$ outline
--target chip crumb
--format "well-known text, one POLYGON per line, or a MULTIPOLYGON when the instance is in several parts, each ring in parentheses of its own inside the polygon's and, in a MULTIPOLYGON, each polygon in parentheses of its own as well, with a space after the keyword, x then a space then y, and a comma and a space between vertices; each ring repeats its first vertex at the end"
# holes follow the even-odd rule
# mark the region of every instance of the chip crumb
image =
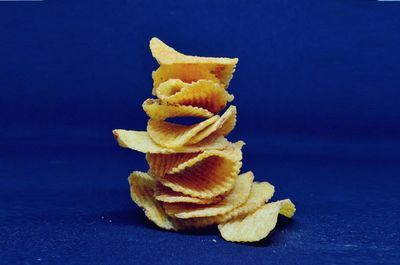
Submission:
POLYGON ((215 244, 217 242, 216 239, 212 239, 212 240, 215 244))

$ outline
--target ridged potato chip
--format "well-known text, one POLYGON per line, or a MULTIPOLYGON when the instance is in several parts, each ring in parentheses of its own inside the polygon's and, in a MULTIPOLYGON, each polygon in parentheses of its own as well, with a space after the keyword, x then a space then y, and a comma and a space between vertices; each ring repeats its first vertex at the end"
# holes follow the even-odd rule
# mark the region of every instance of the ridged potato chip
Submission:
POLYGON ((161 183, 175 191, 194 197, 205 198, 211 198, 227 192, 233 187, 236 178, 240 170, 242 163, 238 158, 241 158, 241 150, 237 147, 241 144, 232 145, 223 150, 207 150, 201 153, 181 154, 147 154, 146 158, 150 168, 150 174, 155 176, 161 183))
POLYGON ((178 117, 194 117, 209 118, 213 116, 213 113, 205 109, 199 107, 180 105, 174 105, 167 103, 163 103, 159 100, 152 99, 148 99, 144 101, 142 106, 147 115, 153 120, 161 121, 169 118, 178 117))
POLYGON ((151 177, 147 174, 139 171, 135 171, 129 176, 128 180, 130 185, 131 197, 134 202, 140 207, 144 210, 146 216, 159 227, 164 229, 171 230, 176 230, 178 229, 174 222, 170 217, 166 215, 164 210, 161 206, 159 202, 154 198, 153 193, 154 188, 156 184, 156 180, 151 177))
POLYGON ((171 189, 160 184, 156 186, 155 193, 155 197, 158 201, 172 203, 182 202, 186 203, 203 204, 210 204, 218 202, 222 200, 223 199, 223 195, 218 196, 210 198, 201 198, 189 196, 179 192, 176 192, 171 189))
POLYGON ((193 136, 188 142, 188 144, 195 144, 201 141, 207 137, 213 134, 223 135, 225 136, 229 134, 234 128, 236 124, 236 107, 234 106, 230 106, 225 112, 218 120, 201 131, 193 136))
POLYGON ((158 121, 150 119, 147 126, 147 131, 153 141, 162 146, 173 148, 178 148, 183 146, 188 143, 189 140, 198 133, 211 124, 215 123, 220 117, 216 115, 208 119, 196 124, 190 126, 177 124, 163 121, 158 121))
MULTIPOLYGON (((157 70, 152 72, 153 84, 153 88, 152 93, 155 97, 156 93, 156 88, 162 83, 167 81, 171 79, 179 79, 187 83, 194 82, 200 80, 210 80, 216 82, 221 82, 211 71, 209 65, 187 64, 173 64, 171 65, 161 65, 157 70)), ((225 84, 221 83, 225 88, 227 88, 225 84)))
POLYGON ((211 156, 225 157, 230 160, 239 161, 242 159, 242 153, 241 149, 245 143, 243 141, 239 141, 234 143, 231 143, 223 149, 219 150, 206 150, 202 152, 182 153, 163 154, 159 153, 149 153, 145 156, 150 167, 150 171, 157 176, 162 176, 168 174, 178 173, 201 162, 205 159, 211 156))
POLYGON ((184 219, 196 217, 202 217, 219 215, 224 214, 239 206, 246 202, 249 196, 254 176, 252 172, 248 172, 238 176, 234 186, 232 190, 219 202, 215 203, 211 205, 202 205, 191 203, 163 203, 163 207, 167 214, 174 217, 184 219))
POLYGON ((196 144, 213 134, 226 136, 234 128, 236 121, 236 107, 230 106, 221 117, 216 115, 208 119, 196 124, 187 126, 163 121, 159 121, 150 119, 147 127, 147 131, 152 139, 154 141, 161 146, 171 148, 178 148, 187 145, 196 144))
POLYGON ((180 229, 184 229, 199 228, 211 225, 216 224, 224 223, 234 218, 243 216, 252 213, 267 202, 273 196, 274 192, 274 186, 273 186, 267 182, 253 182, 250 193, 249 197, 245 203, 234 209, 225 214, 208 217, 202 217, 185 219, 176 221, 179 225, 180 229))
POLYGON ((276 225, 279 213, 280 213, 287 217, 291 218, 294 214, 295 210, 295 205, 288 199, 270 203, 269 203, 261 207, 251 214, 243 217, 234 219, 222 224, 218 225, 218 228, 223 238, 228 241, 237 242, 255 242, 264 239, 273 230, 276 225))
POLYGON ((218 57, 203 57, 187 55, 181 53, 170 47, 163 42, 159 38, 153 37, 150 41, 150 49, 154 58, 155 58, 160 65, 181 64, 206 64, 229 65, 237 64, 238 60, 237 58, 230 59, 232 58, 218 57))
POLYGON ((174 149, 162 147, 153 141, 150 137, 146 131, 138 131, 117 129, 113 131, 114 136, 118 142, 121 147, 132 149, 144 153, 156 153, 161 154, 184 153, 196 153, 201 152, 207 150, 221 150, 227 148, 231 143, 227 139, 222 136, 215 135, 207 138, 200 142, 194 145, 189 145, 174 149))
POLYGON ((156 95, 162 102, 177 105, 182 105, 198 107, 205 109, 215 114, 224 108, 228 102, 232 101, 234 97, 228 94, 226 90, 220 84, 210 80, 201 80, 191 83, 186 83, 178 79, 171 79, 160 84, 156 89, 156 95))
POLYGON ((156 38, 152 38, 150 42, 150 48, 153 56, 161 66, 157 70, 153 72, 154 87, 153 91, 153 95, 155 95, 155 90, 159 85, 161 83, 171 79, 179 79, 185 82, 190 83, 201 79, 205 79, 220 82, 225 89, 229 84, 236 66, 239 59, 202 57, 185 55, 168 46, 160 40, 156 38))
POLYGON ((232 211, 218 218, 218 223, 222 223, 230 220, 234 218, 246 215, 253 212, 271 199, 275 191, 274 186, 267 182, 254 182, 252 186, 252 191, 251 189, 250 195, 246 203, 236 208, 232 211))

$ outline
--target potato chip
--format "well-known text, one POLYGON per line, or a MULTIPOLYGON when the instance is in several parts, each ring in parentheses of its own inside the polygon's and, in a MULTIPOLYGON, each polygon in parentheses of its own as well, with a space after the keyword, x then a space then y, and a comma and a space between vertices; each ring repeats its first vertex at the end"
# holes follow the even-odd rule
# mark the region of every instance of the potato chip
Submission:
POLYGON ((230 142, 222 136, 215 135, 210 137, 194 145, 185 146, 175 149, 168 148, 162 147, 155 143, 150 137, 146 131, 138 131, 117 129, 113 131, 114 136, 118 142, 121 147, 132 149, 144 153, 156 153, 160 154, 183 153, 195 153, 200 152, 206 150, 221 150, 229 146, 230 142))
POLYGON ((185 82, 190 83, 201 79, 205 79, 220 82, 225 89, 228 86, 238 61, 237 57, 233 59, 227 58, 216 58, 192 56, 185 55, 168 46, 160 40, 156 38, 152 38, 150 42, 150 47, 153 56, 158 62, 160 66, 157 70, 153 72, 154 87, 153 91, 153 95, 155 95, 155 90, 159 85, 161 83, 171 79, 179 79, 185 82))
POLYGON ((173 219, 166 215, 163 209, 158 201, 154 199, 153 192, 154 188, 156 184, 156 181, 146 173, 135 171, 129 176, 128 180, 130 185, 131 197, 134 202, 140 207, 144 210, 146 216, 153 222, 158 226, 164 229, 171 230, 176 230, 178 229, 173 220, 173 219))
POLYGON ((160 65, 181 64, 208 64, 227 65, 235 64, 239 61, 237 58, 231 59, 232 58, 216 57, 203 57, 186 55, 181 53, 170 47, 154 36, 150 41, 150 48, 153 56, 157 61, 160 65))
POLYGON ((142 106, 147 115, 153 120, 159 120, 161 121, 169 118, 178 117, 194 117, 209 118, 213 116, 213 113, 205 109, 199 107, 180 105, 172 105, 168 103, 162 103, 160 100, 148 99, 144 101, 142 106))
POLYGON ((171 79, 160 84, 156 89, 156 95, 162 102, 177 105, 183 105, 197 107, 207 110, 215 114, 224 108, 228 102, 233 100, 233 96, 228 94, 226 90, 218 83, 208 80, 201 80, 191 83, 186 83, 178 79, 171 79))
POLYGON ((227 157, 227 159, 240 161, 242 158, 242 154, 241 150, 244 144, 243 140, 233 143, 229 143, 224 149, 218 150, 206 150, 203 152, 181 153, 164 154, 158 153, 148 153, 146 156, 147 161, 153 174, 157 176, 161 176, 167 174, 178 173, 185 169, 203 161, 205 159, 211 156, 216 156, 227 157))
POLYGON ((147 128, 148 133, 152 139, 154 141, 161 146, 175 149, 187 145, 197 144, 212 134, 226 136, 234 128, 236 121, 236 107, 230 106, 221 117, 216 115, 208 119, 196 124, 187 126, 163 121, 159 121, 150 119, 147 128))
POLYGON ((218 228, 223 238, 228 241, 237 242, 253 242, 261 240, 266 237, 273 229, 276 225, 279 213, 283 214, 287 217, 293 217, 295 210, 295 205, 288 199, 270 203, 269 203, 261 207, 251 214, 243 217, 234 219, 222 224, 218 225, 218 228))
POLYGON ((223 150, 207 150, 201 153, 181 154, 147 154, 146 158, 150 167, 150 173, 156 177, 161 183, 175 191, 194 197, 205 198, 211 198, 227 192, 233 187, 236 178, 239 172, 242 162, 237 158, 241 158, 241 150, 236 145, 232 145, 223 150))
POLYGON ((171 203, 182 202, 188 203, 203 204, 210 204, 218 202, 222 200, 223 199, 223 195, 218 196, 211 198, 201 198, 189 196, 179 192, 176 192, 171 189, 160 184, 156 186, 155 193, 155 198, 159 201, 171 203))
POLYGON ((162 146, 172 148, 178 148, 183 146, 195 135, 211 124, 215 123, 220 117, 217 115, 201 122, 190 126, 183 125, 162 121, 158 121, 150 119, 147 126, 147 131, 153 141, 162 146))
MULTIPOLYGON (((210 70, 210 65, 186 64, 174 64, 172 65, 161 65, 157 70, 152 72, 153 84, 153 88, 152 93, 155 97, 156 93, 156 88, 162 83, 167 81, 171 79, 179 79, 187 83, 194 82, 200 80, 210 80, 216 82, 221 82, 210 70)), ((221 83, 226 90, 227 84, 221 83)))
POLYGON ((246 215, 253 212, 271 199, 275 191, 274 186, 267 182, 254 182, 252 186, 251 192, 249 197, 245 204, 241 205, 241 206, 236 208, 232 211, 218 218, 217 223, 222 223, 237 217, 246 215))
POLYGON ((179 224, 180 229, 185 229, 198 228, 216 224, 224 223, 234 218, 246 215, 252 213, 267 202, 274 194, 274 186, 273 186, 267 182, 253 182, 250 193, 249 197, 245 203, 234 209, 230 211, 225 214, 208 217, 188 218, 190 219, 179 220, 175 221, 179 224))
POLYGON ((234 128, 236 124, 236 107, 234 106, 230 106, 220 118, 215 122, 198 133, 191 138, 188 142, 188 144, 195 144, 201 141, 207 137, 213 134, 223 135, 225 136, 229 134, 234 128))
POLYGON ((239 175, 232 190, 221 201, 211 205, 202 205, 191 203, 163 203, 163 207, 167 214, 171 216, 183 219, 197 217, 202 217, 219 215, 224 214, 228 212, 242 204, 245 203, 249 196, 252 184, 254 177, 253 173, 249 171, 249 172, 239 175))

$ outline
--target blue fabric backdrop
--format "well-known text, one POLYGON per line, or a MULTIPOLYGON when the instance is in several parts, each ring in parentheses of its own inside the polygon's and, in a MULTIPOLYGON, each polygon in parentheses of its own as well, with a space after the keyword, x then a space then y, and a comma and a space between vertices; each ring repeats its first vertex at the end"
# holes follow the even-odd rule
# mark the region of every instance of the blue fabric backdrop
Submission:
POLYGON ((400 49, 400 3, 367 1, 57 1, 46 0, 38 2, 0 2, 0 264, 203 264, 214 263, 297 264, 400 264, 399 206, 400 138, 400 49), (229 243, 222 240, 215 229, 194 232, 176 233, 161 231, 147 221, 139 208, 130 201, 127 177, 132 170, 147 170, 143 154, 118 148, 111 134, 113 128, 145 130, 147 118, 141 108, 142 101, 151 96, 152 81, 150 72, 158 67, 148 48, 148 42, 154 35, 180 51, 194 55, 239 57, 239 64, 229 89, 235 96, 234 103, 238 109, 238 124, 230 139, 245 141, 243 170, 252 170, 258 180, 268 180, 276 186, 276 199, 289 197, 296 203, 298 211, 293 221, 281 220, 276 230, 261 243, 246 245, 229 243))

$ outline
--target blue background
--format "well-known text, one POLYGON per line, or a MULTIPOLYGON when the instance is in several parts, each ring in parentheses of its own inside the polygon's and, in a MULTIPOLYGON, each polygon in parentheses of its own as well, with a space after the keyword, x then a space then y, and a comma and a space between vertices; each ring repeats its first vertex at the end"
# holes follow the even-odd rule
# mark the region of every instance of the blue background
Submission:
POLYGON ((399 200, 400 146, 400 49, 400 3, 366 1, 54 1, 41 2, 0 2, 0 264, 207 264, 212 262, 216 264, 396 264, 400 263, 399 200), (238 124, 229 139, 246 141, 243 170, 252 170, 258 180, 268 180, 276 186, 276 199, 291 197, 299 210, 292 221, 280 219, 278 227, 267 239, 255 244, 236 244, 222 241, 216 229, 179 233, 161 231, 147 221, 139 208, 130 201, 127 177, 132 170, 146 170, 145 155, 117 147, 110 132, 115 128, 145 130, 147 118, 141 108, 142 101, 151 96, 152 81, 150 72, 158 67, 148 48, 148 42, 154 35, 182 52, 197 55, 239 57, 240 61, 229 89, 235 96, 234 104, 238 107, 238 124))

